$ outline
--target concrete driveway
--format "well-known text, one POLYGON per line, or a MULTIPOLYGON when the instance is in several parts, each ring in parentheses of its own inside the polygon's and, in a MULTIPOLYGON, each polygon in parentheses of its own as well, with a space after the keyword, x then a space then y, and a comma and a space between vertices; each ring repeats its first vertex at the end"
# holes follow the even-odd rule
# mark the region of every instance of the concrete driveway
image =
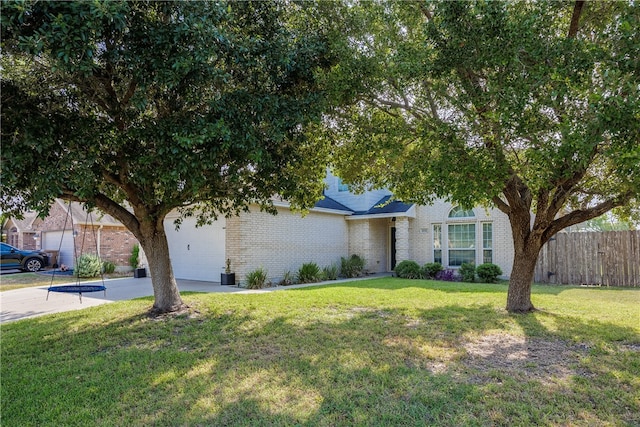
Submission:
MULTIPOLYGON (((106 292, 83 293, 81 302, 78 294, 50 292, 47 299, 47 287, 32 287, 0 292, 0 323, 48 314, 81 309, 121 300, 126 300, 153 295, 153 290, 150 278, 124 278, 118 279, 105 280, 106 292)), ((222 286, 218 283, 184 280, 177 279, 179 291, 216 292, 247 292, 247 290, 233 286, 222 286)), ((94 283, 92 282, 84 282, 83 284, 94 283)), ((99 280, 96 284, 102 284, 99 280)))

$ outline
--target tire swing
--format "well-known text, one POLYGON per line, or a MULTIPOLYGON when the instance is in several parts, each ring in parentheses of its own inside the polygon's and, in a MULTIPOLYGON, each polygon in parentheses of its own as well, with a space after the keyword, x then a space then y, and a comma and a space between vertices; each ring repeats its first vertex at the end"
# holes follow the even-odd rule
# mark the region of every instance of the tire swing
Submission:
MULTIPOLYGON (((104 291, 104 295, 106 296, 106 287, 104 281, 104 275, 102 266, 100 270, 101 280, 102 284, 80 284, 80 278, 76 273, 76 283, 72 285, 59 285, 53 286, 57 264, 53 264, 54 268, 51 279, 50 285, 48 289, 46 301, 47 299, 48 302, 49 292, 72 293, 78 293, 81 304, 82 302, 82 294, 85 293, 104 291)), ((59 254, 61 249, 68 219, 71 218, 71 228, 73 231, 74 227, 73 218, 71 212, 71 202, 69 202, 68 210, 63 229, 58 252, 59 254)), ((90 217, 91 227, 93 233, 94 240, 97 249, 97 241, 95 228, 93 222, 93 215, 87 210, 85 225, 90 217)), ((74 239, 74 249, 75 267, 77 268, 79 258, 76 245, 74 239)), ((86 233, 83 233, 82 241, 80 251, 80 258, 83 254, 86 233)))

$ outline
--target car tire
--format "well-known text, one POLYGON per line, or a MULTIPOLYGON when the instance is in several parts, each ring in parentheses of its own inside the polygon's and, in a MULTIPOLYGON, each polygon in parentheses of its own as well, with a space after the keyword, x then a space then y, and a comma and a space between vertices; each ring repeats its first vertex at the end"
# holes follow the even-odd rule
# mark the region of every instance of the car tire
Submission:
POLYGON ((42 267, 43 263, 40 259, 36 258, 30 258, 25 261, 23 271, 35 272, 39 271, 42 267))

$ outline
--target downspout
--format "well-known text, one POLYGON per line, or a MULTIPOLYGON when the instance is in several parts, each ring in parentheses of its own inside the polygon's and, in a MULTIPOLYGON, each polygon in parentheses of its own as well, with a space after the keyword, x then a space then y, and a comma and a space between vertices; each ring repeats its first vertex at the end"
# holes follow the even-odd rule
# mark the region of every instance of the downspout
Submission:
POLYGON ((101 254, 101 230, 103 229, 104 225, 100 225, 98 229, 97 236, 97 243, 96 241, 97 249, 97 254, 100 259, 102 259, 101 254))

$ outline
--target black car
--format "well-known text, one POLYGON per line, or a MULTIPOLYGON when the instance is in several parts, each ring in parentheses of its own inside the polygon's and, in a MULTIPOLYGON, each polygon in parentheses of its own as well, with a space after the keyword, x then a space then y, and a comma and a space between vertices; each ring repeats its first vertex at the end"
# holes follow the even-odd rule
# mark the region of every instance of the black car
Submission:
POLYGON ((0 243, 1 247, 1 269, 19 269, 26 271, 36 272, 44 267, 49 265, 49 257, 47 253, 40 251, 21 250, 4 243, 0 243))

